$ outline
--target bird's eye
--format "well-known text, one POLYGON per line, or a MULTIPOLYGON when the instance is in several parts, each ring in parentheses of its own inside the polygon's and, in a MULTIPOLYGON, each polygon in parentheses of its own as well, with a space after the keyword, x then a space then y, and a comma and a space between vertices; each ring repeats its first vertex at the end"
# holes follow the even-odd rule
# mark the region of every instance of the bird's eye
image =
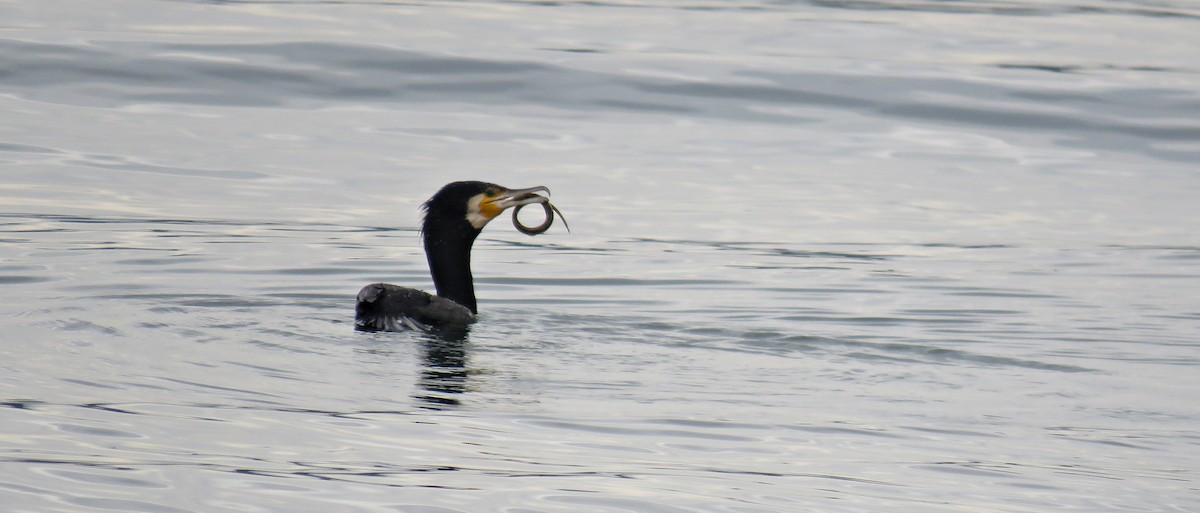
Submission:
POLYGON ((485 191, 485 195, 488 197, 492 197, 497 196, 498 192, 495 188, 490 188, 485 191))

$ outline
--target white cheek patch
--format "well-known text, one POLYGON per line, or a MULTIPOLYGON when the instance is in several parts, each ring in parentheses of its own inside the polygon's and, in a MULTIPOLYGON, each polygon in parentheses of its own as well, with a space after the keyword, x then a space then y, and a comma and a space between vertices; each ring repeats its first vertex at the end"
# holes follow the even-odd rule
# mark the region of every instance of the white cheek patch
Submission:
POLYGON ((483 199, 483 195, 476 195, 468 201, 466 220, 477 230, 482 230, 484 227, 491 219, 484 215, 481 210, 480 205, 483 199))

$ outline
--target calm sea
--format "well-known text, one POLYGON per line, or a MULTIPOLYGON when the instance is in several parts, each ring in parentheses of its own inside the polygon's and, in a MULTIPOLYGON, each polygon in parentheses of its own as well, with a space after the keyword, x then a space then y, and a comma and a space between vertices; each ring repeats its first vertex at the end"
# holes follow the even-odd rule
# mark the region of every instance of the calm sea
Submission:
POLYGON ((311 1, 63 0, 0 2, 0 503, 4 512, 574 513, 793 512, 1194 512, 1200 509, 1200 4, 1181 0, 925 1, 889 0, 311 1), (352 329, 354 294, 374 280, 432 288, 416 231, 420 203, 447 181, 480 179, 512 187, 547 186, 572 226, 529 238, 499 218, 481 236, 473 257, 482 318, 460 342, 411 333, 361 333, 352 329))

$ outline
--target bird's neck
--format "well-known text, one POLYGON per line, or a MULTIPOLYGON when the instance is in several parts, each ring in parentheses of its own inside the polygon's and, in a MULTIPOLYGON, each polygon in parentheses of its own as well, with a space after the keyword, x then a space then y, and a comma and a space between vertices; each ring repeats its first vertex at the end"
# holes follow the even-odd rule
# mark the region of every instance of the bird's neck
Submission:
POLYGON ((427 257, 437 295, 451 300, 467 308, 473 313, 477 313, 477 308, 470 262, 471 249, 478 231, 472 230, 453 234, 424 233, 424 243, 427 257))

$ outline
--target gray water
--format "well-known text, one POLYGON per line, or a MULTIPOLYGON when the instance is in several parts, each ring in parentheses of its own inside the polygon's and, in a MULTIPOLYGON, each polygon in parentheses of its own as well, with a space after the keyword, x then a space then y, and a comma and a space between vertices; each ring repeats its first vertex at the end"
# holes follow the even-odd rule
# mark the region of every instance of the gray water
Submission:
POLYGON ((1199 511, 1200 488, 1200 6, 1187 1, 887 1, 337 2, 65 1, 0 3, 0 497, 4 512, 894 512, 1199 511), (572 226, 527 238, 499 218, 481 236, 473 254, 481 316, 464 340, 353 330, 353 294, 374 280, 431 289, 416 230, 420 204, 444 182, 482 179, 513 187, 547 185, 572 226))

